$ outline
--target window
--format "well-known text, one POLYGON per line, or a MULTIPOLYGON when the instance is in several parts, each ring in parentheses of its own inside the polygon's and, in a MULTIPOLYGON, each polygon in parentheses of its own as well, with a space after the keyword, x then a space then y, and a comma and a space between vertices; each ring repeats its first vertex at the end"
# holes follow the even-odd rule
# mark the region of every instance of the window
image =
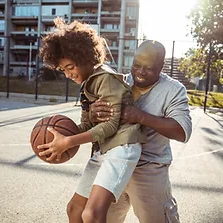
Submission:
POLYGON ((0 30, 5 30, 5 21, 4 20, 0 20, 0 30))
POLYGON ((137 7, 133 6, 127 6, 127 14, 126 12, 127 16, 128 17, 132 19, 138 18, 137 17, 137 13, 138 15, 137 10, 138 10, 137 7))
POLYGON ((54 8, 52 8, 52 15, 56 15, 56 9, 54 8))
POLYGON ((12 15, 19 16, 38 16, 39 9, 38 6, 16 6, 12 8, 12 15))
POLYGON ((134 57, 132 56, 125 56, 124 59, 124 66, 126 67, 130 67, 133 62, 134 57))
POLYGON ((125 43, 125 49, 135 50, 136 48, 136 40, 126 40, 125 43))

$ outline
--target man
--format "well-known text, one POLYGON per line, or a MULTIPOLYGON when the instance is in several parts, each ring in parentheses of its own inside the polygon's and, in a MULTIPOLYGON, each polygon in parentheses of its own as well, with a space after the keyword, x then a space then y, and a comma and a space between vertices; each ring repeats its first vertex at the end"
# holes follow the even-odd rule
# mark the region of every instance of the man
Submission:
MULTIPOLYGON (((135 170, 125 190, 116 204, 111 204, 107 217, 109 223, 123 223, 131 204, 135 214, 141 223, 154 223, 179 222, 179 218, 177 210, 177 204, 171 193, 171 187, 169 179, 169 169, 172 159, 172 155, 170 145, 170 139, 176 140, 186 143, 190 138, 192 127, 187 95, 185 87, 178 81, 161 72, 164 64, 165 54, 165 49, 163 45, 156 41, 148 41, 143 42, 136 51, 131 71, 131 75, 128 76, 127 80, 132 86, 133 94, 138 106, 139 107, 128 106, 123 108, 122 117, 124 122, 144 124, 147 128, 147 143, 143 144, 141 157, 135 170)), ((98 101, 91 105, 91 115, 93 120, 102 121, 106 120, 113 115, 113 110, 106 102, 98 101)))

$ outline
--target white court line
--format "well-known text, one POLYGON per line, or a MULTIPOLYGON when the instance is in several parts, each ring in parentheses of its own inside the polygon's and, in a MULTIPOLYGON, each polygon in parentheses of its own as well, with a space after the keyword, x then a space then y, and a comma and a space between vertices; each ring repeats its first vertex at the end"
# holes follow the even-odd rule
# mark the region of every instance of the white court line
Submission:
POLYGON ((220 149, 219 149, 208 152, 201 153, 190 156, 181 157, 177 157, 173 159, 173 161, 176 160, 181 159, 185 159, 198 157, 211 154, 214 153, 216 153, 220 151, 223 151, 223 148, 222 148, 220 149))
POLYGON ((23 143, 25 144, 0 144, 0 146, 29 146, 31 144, 27 143, 23 143))
MULTIPOLYGON (((207 152, 197 154, 190 156, 177 157, 173 159, 173 161, 176 160, 183 159, 194 158, 202 156, 211 154, 216 153, 220 151, 223 151, 223 148, 222 148, 220 149, 219 149, 207 152)), ((30 146, 30 144, 26 143, 28 144, 0 144, 0 148, 2 146, 30 146)), ((76 164, 62 164, 65 165, 78 165, 76 164)), ((49 165, 48 163, 44 163, 41 165, 49 165)), ((53 165, 59 165, 57 164, 50 164, 53 165)), ((79 164, 82 165, 84 164, 79 164)))
POLYGON ((59 166, 57 167, 62 166, 84 166, 87 164, 79 164, 65 163, 57 164, 43 163, 28 163, 23 165, 36 165, 51 166, 59 166))

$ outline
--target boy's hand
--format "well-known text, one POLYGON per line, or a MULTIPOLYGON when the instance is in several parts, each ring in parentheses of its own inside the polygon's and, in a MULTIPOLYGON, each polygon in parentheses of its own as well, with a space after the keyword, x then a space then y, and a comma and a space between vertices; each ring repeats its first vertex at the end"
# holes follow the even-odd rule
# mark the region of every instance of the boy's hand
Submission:
POLYGON ((62 153, 68 149, 69 149, 67 145, 67 137, 59 133, 59 132, 52 128, 47 128, 47 130, 51 132, 54 136, 54 138, 52 142, 45 144, 37 146, 38 149, 46 149, 46 150, 39 153, 40 156, 50 155, 51 156, 46 159, 48 161, 51 161, 56 158, 57 161, 59 161, 61 157, 62 153))
POLYGON ((121 117, 121 121, 122 125, 124 123, 132 123, 130 124, 140 123, 141 114, 141 110, 137 107, 133 106, 123 106, 122 109, 121 117))
POLYGON ((99 99, 98 100, 91 104, 90 107, 90 120, 93 122, 101 122, 108 121, 111 116, 113 116, 113 110, 110 104, 110 103, 103 101, 99 99))

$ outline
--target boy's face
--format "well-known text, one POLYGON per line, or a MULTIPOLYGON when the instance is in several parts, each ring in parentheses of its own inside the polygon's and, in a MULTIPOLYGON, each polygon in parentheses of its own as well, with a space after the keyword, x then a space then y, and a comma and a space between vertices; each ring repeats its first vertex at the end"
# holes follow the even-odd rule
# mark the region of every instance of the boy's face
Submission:
POLYGON ((59 61, 59 65, 58 70, 59 70, 65 74, 65 76, 78 84, 80 84, 84 81, 90 76, 93 71, 93 67, 91 66, 76 66, 74 62, 72 60, 64 58, 59 61))

